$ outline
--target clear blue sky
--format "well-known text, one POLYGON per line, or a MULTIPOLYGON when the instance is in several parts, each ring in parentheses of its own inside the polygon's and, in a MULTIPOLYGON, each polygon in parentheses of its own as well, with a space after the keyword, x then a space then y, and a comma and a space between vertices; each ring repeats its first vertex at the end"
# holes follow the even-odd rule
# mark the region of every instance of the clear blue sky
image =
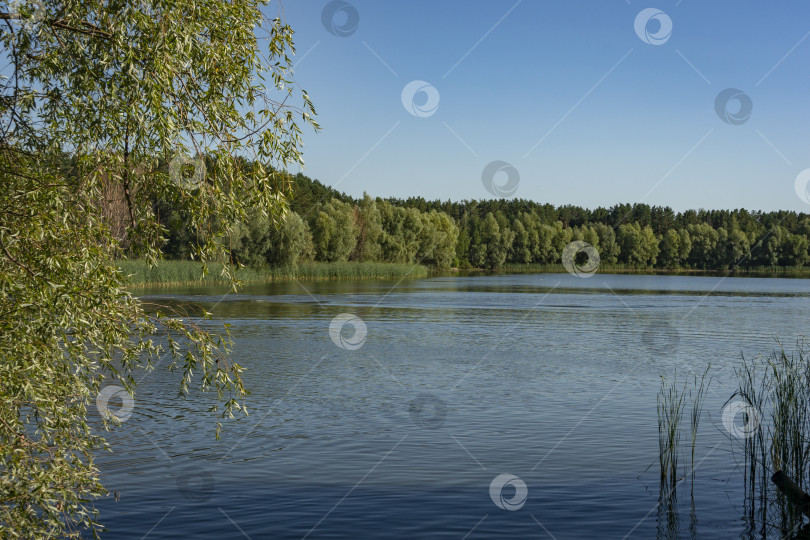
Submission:
MULTIPOLYGON (((794 192, 794 179, 810 165, 810 4, 803 2, 662 1, 652 4, 635 0, 552 1, 352 0, 331 19, 341 36, 329 32, 321 20, 327 1, 302 0, 283 3, 286 19, 296 31, 296 81, 309 92, 318 110, 322 133, 305 133, 305 174, 350 194, 460 200, 491 198, 481 181, 482 170, 495 159, 511 163, 521 176, 515 196, 545 202, 593 207, 632 201, 686 208, 810 209, 794 192), (749 119, 736 125, 722 121, 715 109, 716 96, 729 87, 744 91, 753 106, 749 119), (415 117, 402 103, 402 90, 413 80, 427 81, 439 96, 438 108, 415 117), (665 13, 642 26, 641 38, 634 27, 638 13, 651 6, 665 13), (667 40, 659 23, 668 17, 673 27, 667 40), (352 9, 360 18, 355 30, 350 31, 352 9)), ((427 93, 415 94, 416 111, 425 105, 427 93)), ((735 116, 741 104, 733 99, 725 110, 735 116)))

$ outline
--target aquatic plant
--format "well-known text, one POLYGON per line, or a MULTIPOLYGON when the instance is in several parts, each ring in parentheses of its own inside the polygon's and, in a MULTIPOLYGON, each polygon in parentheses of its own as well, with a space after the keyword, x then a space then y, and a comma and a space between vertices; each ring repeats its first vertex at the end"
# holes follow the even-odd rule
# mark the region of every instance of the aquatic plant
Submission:
POLYGON ((670 382, 662 376, 657 402, 659 441, 659 465, 662 488, 673 492, 679 480, 678 469, 683 416, 687 406, 691 404, 690 417, 690 475, 694 486, 695 456, 700 421, 703 414, 705 395, 711 381, 710 373, 711 365, 710 363, 701 376, 693 375, 691 388, 687 379, 679 386, 676 372, 670 382), (670 488, 664 488, 668 484, 670 488))
MULTIPOLYGON (((430 272, 427 267, 415 264, 406 264, 367 262, 314 262, 285 267, 245 267, 235 271, 235 278, 244 283, 251 283, 290 280, 294 279, 301 280, 378 279, 408 277, 414 278, 427 276, 430 272)), ((198 284, 203 285, 230 285, 230 279, 222 272, 223 264, 209 263, 204 274, 202 264, 196 261, 172 260, 162 260, 152 267, 145 260, 121 260, 116 262, 117 266, 128 276, 127 283, 132 286, 166 286, 198 284)))
POLYGON ((787 353, 781 345, 767 357, 744 361, 737 371, 739 387, 732 397, 744 400, 756 418, 745 418, 747 424, 755 423, 755 429, 749 429, 741 441, 744 461, 745 510, 750 529, 758 531, 765 537, 771 531, 790 537, 804 520, 801 513, 770 481, 773 474, 781 470, 804 491, 808 491, 808 466, 810 462, 810 349, 805 341, 799 341, 795 351, 787 353))
POLYGON ((410 278, 426 277, 429 273, 429 269, 425 266, 417 264, 372 262, 334 262, 330 263, 318 262, 300 264, 293 268, 271 268, 271 279, 376 279, 405 277, 410 278))
POLYGON ((692 404, 690 423, 691 443, 691 475, 694 484, 695 460, 695 451, 700 422, 703 412, 704 401, 706 392, 708 390, 711 379, 706 380, 711 368, 711 362, 699 379, 695 373, 693 383, 693 387, 690 391, 690 395, 692 404))
POLYGON ((660 477, 662 485, 667 484, 674 490, 678 480, 678 464, 681 435, 681 424, 685 406, 686 388, 685 384, 679 388, 676 373, 672 380, 668 381, 662 376, 657 402, 658 420, 660 477))

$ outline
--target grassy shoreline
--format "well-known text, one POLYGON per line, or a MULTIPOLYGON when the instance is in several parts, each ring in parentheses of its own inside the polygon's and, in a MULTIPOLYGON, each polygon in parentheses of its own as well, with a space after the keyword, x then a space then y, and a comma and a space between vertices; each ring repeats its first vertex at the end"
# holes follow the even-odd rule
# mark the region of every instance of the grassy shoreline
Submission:
MULTIPOLYGON (((471 268, 463 269, 436 270, 416 264, 341 262, 315 262, 302 264, 295 268, 244 268, 236 271, 236 278, 244 283, 260 283, 296 280, 367 280, 426 277, 432 275, 462 275, 540 273, 567 273, 561 264, 540 265, 534 264, 509 264, 496 270, 475 269, 471 268)), ((222 264, 212 263, 208 265, 208 274, 203 277, 201 263, 194 261, 165 260, 150 268, 144 260, 121 260, 116 263, 129 278, 128 284, 135 287, 199 285, 228 285, 230 281, 221 275, 222 264)), ((597 273, 610 274, 764 277, 810 278, 810 268, 780 267, 764 267, 731 271, 727 270, 636 268, 616 264, 610 265, 602 264, 597 273)))
MULTIPOLYGON (((723 276, 740 277, 772 277, 795 278, 810 278, 810 267, 790 267, 786 266, 739 268, 734 270, 724 269, 703 269, 683 268, 673 269, 649 267, 645 268, 630 267, 622 264, 600 264, 596 273, 612 274, 661 275, 723 276)), ((495 272, 499 273, 566 273, 567 271, 562 264, 507 264, 495 272)))
MULTIPOLYGON (((302 264, 294 268, 244 268, 236 271, 235 277, 243 283, 266 283, 278 281, 307 280, 391 279, 406 277, 418 278, 428 276, 430 271, 427 267, 415 264, 340 262, 332 263, 317 262, 302 264)), ((128 277, 127 284, 134 287, 201 285, 228 285, 231 281, 222 275, 223 265, 219 263, 208 263, 208 273, 203 277, 202 264, 197 261, 165 260, 159 261, 156 266, 150 268, 145 260, 120 260, 115 263, 128 277)))

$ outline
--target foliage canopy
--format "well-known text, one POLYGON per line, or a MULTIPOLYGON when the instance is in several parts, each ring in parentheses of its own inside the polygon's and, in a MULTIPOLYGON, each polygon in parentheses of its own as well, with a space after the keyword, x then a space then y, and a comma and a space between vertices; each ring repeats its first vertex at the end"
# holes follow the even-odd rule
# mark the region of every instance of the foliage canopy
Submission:
POLYGON ((161 364, 183 372, 181 393, 195 385, 219 396, 214 407, 224 417, 241 408, 238 398, 244 394, 238 365, 227 360, 227 340, 160 306, 149 309, 126 291, 113 259, 133 254, 155 260, 167 231, 156 209, 166 204, 196 230, 214 233, 192 239, 189 255, 203 261, 224 259, 226 244, 217 240, 223 225, 244 220, 254 208, 272 220, 283 219, 289 185, 275 172, 301 160, 301 126, 316 127, 313 104, 292 78, 293 31, 281 19, 269 20, 262 13, 270 7, 264 0, 33 0, 0 2, 0 44, 9 67, 2 72, 0 104, 0 401, 0 528, 19 537, 81 536, 83 530, 99 531, 91 499, 104 494, 92 454, 106 445, 99 433, 116 418, 94 416, 95 400, 100 388, 115 383, 133 393, 135 371, 161 364))

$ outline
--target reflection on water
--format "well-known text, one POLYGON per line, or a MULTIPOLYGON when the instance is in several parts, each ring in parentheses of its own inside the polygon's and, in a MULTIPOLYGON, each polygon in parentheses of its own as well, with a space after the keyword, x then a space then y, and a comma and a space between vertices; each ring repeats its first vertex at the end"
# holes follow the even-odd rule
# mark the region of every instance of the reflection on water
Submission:
POLYGON ((232 356, 245 368, 249 416, 225 423, 222 440, 214 441, 214 419, 205 413, 205 397, 176 398, 178 376, 159 370, 143 376, 132 417, 110 436, 115 452, 98 457, 107 487, 120 493, 120 502, 108 498, 98 503, 111 537, 390 538, 439 537, 658 538, 738 538, 746 536, 737 448, 722 428, 721 409, 735 387, 733 369, 740 359, 771 351, 775 336, 790 344, 804 330, 810 301, 810 280, 608 275, 579 279, 562 274, 438 278, 383 282, 311 282, 248 286, 237 294, 211 287, 145 290, 148 301, 203 306, 221 320, 204 323, 214 328, 228 321, 235 343, 232 356), (662 374, 702 372, 710 362, 716 370, 698 440, 693 498, 690 480, 670 495, 658 489, 656 396, 662 374), (354 335, 355 325, 338 318, 342 329, 336 342, 329 326, 342 313, 361 319, 366 335, 354 335), (505 473, 520 480, 503 483, 492 496, 494 480, 505 473))

